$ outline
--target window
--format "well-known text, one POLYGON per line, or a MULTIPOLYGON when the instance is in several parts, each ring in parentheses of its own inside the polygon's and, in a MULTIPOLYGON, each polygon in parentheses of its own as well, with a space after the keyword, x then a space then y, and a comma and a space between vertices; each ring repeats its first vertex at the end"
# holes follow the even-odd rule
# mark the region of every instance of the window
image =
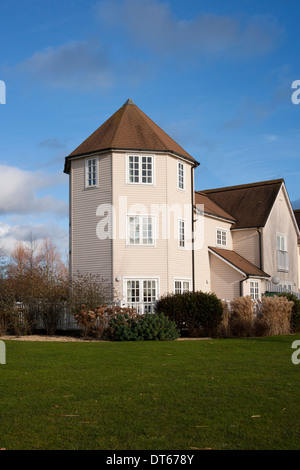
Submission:
POLYGON ((86 188, 96 187, 98 184, 98 161, 97 157, 93 158, 90 158, 86 159, 86 188))
POLYGON ((251 296, 253 300, 259 300, 260 296, 259 286, 259 282, 257 281, 250 281, 250 296, 251 296))
POLYGON ((136 308, 138 313, 149 313, 153 312, 153 308, 154 304, 157 299, 158 295, 158 283, 157 279, 131 279, 126 281, 126 301, 128 306, 136 308))
POLYGON ((178 188, 182 190, 184 190, 184 164, 180 162, 178 162, 178 188))
POLYGON ((289 261, 287 247, 287 238, 285 234, 282 234, 278 233, 277 236, 277 245, 278 265, 278 271, 283 271, 288 272, 289 268, 289 261))
POLYGON ((292 289, 293 287, 291 282, 280 282, 279 285, 281 289, 285 292, 289 292, 292 293, 292 289))
POLYGON ((154 246, 154 216, 144 215, 146 216, 128 216, 128 232, 127 241, 128 245, 140 245, 145 246, 149 245, 154 246))
POLYGON ((226 230, 221 229, 217 229, 216 234, 216 241, 217 245, 222 246, 226 246, 227 244, 227 234, 226 230))
POLYGON ((178 235, 179 242, 179 246, 180 248, 184 248, 185 246, 185 221, 183 220, 179 220, 178 235))
POLYGON ((189 292, 190 290, 190 281, 188 280, 175 280, 175 290, 174 288, 175 294, 181 294, 185 292, 189 292))
POLYGON ((153 176, 154 172, 153 169, 154 163, 153 156, 129 155, 128 158, 128 172, 127 170, 128 178, 128 184, 153 184, 153 176))

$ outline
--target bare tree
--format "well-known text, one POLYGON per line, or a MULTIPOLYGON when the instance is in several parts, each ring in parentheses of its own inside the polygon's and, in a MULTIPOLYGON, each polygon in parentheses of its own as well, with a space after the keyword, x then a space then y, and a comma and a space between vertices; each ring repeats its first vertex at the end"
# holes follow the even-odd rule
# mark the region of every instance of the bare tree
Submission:
POLYGON ((2 279, 4 277, 5 273, 5 271, 7 263, 7 254, 6 250, 2 247, 0 245, 0 279, 2 279))

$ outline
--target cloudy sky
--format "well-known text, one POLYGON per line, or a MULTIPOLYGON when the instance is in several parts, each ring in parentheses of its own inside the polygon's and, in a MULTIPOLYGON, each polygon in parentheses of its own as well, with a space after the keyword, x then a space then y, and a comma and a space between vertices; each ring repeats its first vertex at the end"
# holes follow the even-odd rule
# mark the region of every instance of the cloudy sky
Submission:
POLYGON ((293 208, 300 208, 300 107, 291 103, 292 81, 300 79, 299 50, 299 28, 300 0, 171 0, 115 0, 103 1, 81 0, 0 0, 0 79, 6 82, 6 105, 0 104, 0 243, 10 248, 17 239, 52 237, 63 252, 68 246, 68 178, 63 172, 64 158, 109 117, 130 97, 149 116, 201 163, 196 173, 196 189, 205 189, 284 177, 293 208))

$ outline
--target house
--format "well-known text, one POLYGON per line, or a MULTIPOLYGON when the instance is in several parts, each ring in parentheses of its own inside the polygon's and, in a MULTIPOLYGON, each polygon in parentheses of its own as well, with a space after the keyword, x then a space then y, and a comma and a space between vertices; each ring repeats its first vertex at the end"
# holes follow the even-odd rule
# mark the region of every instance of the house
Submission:
POLYGON ((124 304, 137 306, 140 311, 151 310, 158 297, 166 292, 193 289, 193 250, 186 250, 187 241, 191 236, 193 220, 194 194, 194 170, 199 163, 181 147, 147 116, 130 99, 117 111, 84 142, 66 158, 64 171, 69 175, 70 199, 70 273, 75 276, 77 272, 100 274, 111 282, 118 296, 124 304))
MULTIPOLYGON (((211 207, 206 203, 206 199, 215 204, 214 218, 219 217, 218 224, 210 224, 212 228, 205 230, 207 240, 199 257, 201 260, 205 259, 208 266, 207 275, 212 277, 207 279, 212 291, 222 298, 232 298, 242 295, 250 295, 257 300, 265 291, 272 291, 285 290, 298 292, 298 276, 297 243, 299 235, 299 229, 290 202, 283 179, 275 180, 208 190, 196 193, 196 202, 206 204, 207 217, 213 218, 211 207)), ((203 289, 200 272, 198 278, 199 288, 203 289)))
MULTIPOLYGON (((298 287, 300 290, 300 237, 298 237, 298 272, 298 287)), ((294 214, 300 231, 300 209, 297 210, 294 210, 294 214)))
POLYGON ((255 298, 260 296, 261 291, 260 282, 267 279, 271 276, 264 272, 258 264, 255 259, 247 257, 247 253, 240 252, 235 250, 234 238, 232 228, 238 223, 236 219, 217 204, 203 192, 196 192, 196 196, 195 200, 198 214, 201 206, 203 212, 204 220, 198 218, 196 225, 200 221, 204 227, 204 231, 203 244, 195 251, 196 269, 196 290, 215 292, 220 298, 228 300, 244 295, 251 295, 255 298))
POLYGON ((66 158, 64 171, 69 175, 70 202, 70 273, 74 276, 78 272, 100 274, 111 283, 121 303, 128 306, 134 306, 140 312, 152 311, 155 302, 163 293, 191 290, 213 291, 221 298, 228 299, 248 294, 257 299, 277 281, 292 290, 298 282, 297 245, 299 230, 282 180, 197 192, 194 187, 194 170, 200 164, 169 136, 129 99, 126 103, 66 158))

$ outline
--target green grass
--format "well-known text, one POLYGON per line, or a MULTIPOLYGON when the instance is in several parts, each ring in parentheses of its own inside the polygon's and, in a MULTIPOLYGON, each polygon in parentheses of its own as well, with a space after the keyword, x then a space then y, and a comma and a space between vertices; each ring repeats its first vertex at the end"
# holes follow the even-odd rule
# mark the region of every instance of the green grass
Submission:
POLYGON ((97 343, 53 343, 6 341, 7 365, 0 365, 0 448, 13 449, 88 449, 121 450, 125 449, 176 450, 188 450, 192 448, 231 449, 299 449, 300 413, 300 365, 293 365, 291 361, 293 340, 300 339, 300 334, 291 336, 255 339, 217 340, 170 342, 97 343))

